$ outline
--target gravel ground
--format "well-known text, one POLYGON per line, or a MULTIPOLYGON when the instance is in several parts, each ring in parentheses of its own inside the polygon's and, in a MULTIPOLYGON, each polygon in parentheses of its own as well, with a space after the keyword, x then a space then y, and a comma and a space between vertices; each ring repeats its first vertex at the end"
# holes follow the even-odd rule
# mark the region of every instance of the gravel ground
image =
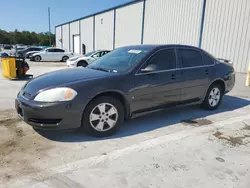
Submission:
MULTIPOLYGON (((220 108, 215 111, 204 111, 196 106, 162 111, 148 115, 126 122, 118 134, 108 138, 98 139, 90 137, 78 130, 73 131, 47 132, 37 132, 25 123, 19 120, 14 110, 14 100, 18 91, 26 81, 13 81, 0 77, 0 88, 1 92, 0 105, 0 175, 1 187, 58 187, 62 188, 71 187, 137 187, 198 187, 232 187, 249 188, 250 166, 249 160, 250 150, 250 100, 246 98, 250 96, 249 88, 244 87, 244 75, 237 75, 242 82, 237 84, 235 90, 225 97, 220 108)), ((50 71, 66 68, 65 63, 30 63, 30 74, 37 76, 50 71)))

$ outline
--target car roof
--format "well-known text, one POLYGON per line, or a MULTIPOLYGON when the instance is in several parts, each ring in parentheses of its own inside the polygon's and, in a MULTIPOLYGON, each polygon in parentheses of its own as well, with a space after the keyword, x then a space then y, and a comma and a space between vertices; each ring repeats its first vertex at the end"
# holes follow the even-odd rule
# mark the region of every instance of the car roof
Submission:
POLYGON ((49 47, 45 49, 59 49, 63 50, 65 49, 54 47, 49 47))
POLYGON ((135 47, 139 48, 140 47, 147 47, 151 48, 149 47, 156 48, 172 48, 170 47, 174 48, 178 47, 183 48, 189 48, 200 49, 200 48, 193 46, 189 45, 173 44, 145 44, 141 45, 137 45, 123 46, 126 47, 131 47, 131 48, 135 47))

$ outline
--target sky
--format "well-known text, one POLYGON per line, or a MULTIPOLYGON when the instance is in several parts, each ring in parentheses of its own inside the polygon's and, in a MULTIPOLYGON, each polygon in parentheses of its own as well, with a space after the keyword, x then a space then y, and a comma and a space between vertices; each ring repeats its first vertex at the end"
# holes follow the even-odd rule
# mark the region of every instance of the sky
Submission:
MULTIPOLYGON (((14 31, 16 28, 20 31, 25 30, 37 32, 45 32, 49 30, 48 21, 48 7, 50 7, 51 13, 51 32, 55 34, 55 26, 72 20, 110 8, 115 6, 129 2, 135 0, 11 0, 11 5, 5 5, 1 2, 1 8, 0 15, 1 13, 0 25, 0 29, 8 31, 14 31)), ((10 2, 4 1, 8 4, 10 2)))

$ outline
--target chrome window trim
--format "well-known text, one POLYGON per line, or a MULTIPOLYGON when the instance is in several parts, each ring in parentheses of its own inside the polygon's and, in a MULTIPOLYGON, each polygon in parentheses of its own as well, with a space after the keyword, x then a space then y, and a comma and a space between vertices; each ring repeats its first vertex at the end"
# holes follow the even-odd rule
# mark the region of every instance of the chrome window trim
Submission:
MULTIPOLYGON (((151 57, 160 51, 168 49, 174 49, 176 58, 176 68, 178 64, 178 60, 177 51, 176 51, 178 48, 179 47, 175 48, 177 47, 172 48, 174 47, 169 47, 167 48, 159 49, 148 58, 147 59, 145 62, 145 63, 142 64, 135 74, 135 76, 145 75, 152 74, 167 72, 171 71, 184 70, 191 69, 202 68, 211 67, 216 65, 216 61, 214 59, 214 64, 210 65, 193 66, 192 67, 178 68, 173 69, 165 70, 156 71, 147 73, 137 73, 140 71, 144 64, 146 64, 151 57)), ((191 49, 199 52, 200 54, 201 52, 199 50, 191 48, 183 48, 186 49, 191 49)), ((202 53, 201 56, 202 58, 202 53)), ((203 62, 203 57, 202 60, 203 62)))

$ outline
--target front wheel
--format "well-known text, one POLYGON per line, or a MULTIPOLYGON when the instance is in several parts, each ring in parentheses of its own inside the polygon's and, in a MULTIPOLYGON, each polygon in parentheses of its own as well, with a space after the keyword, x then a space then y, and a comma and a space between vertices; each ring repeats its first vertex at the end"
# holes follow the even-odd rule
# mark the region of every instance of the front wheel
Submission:
POLYGON ((218 84, 214 84, 210 86, 208 90, 205 98, 202 104, 202 106, 204 109, 211 110, 217 109, 221 102, 223 96, 223 92, 222 87, 218 84))
POLYGON ((103 96, 93 100, 86 108, 84 113, 83 116, 82 122, 82 126, 86 133, 96 137, 104 137, 113 135, 119 128, 120 127, 124 120, 124 109, 122 103, 118 100, 112 97, 103 96))

